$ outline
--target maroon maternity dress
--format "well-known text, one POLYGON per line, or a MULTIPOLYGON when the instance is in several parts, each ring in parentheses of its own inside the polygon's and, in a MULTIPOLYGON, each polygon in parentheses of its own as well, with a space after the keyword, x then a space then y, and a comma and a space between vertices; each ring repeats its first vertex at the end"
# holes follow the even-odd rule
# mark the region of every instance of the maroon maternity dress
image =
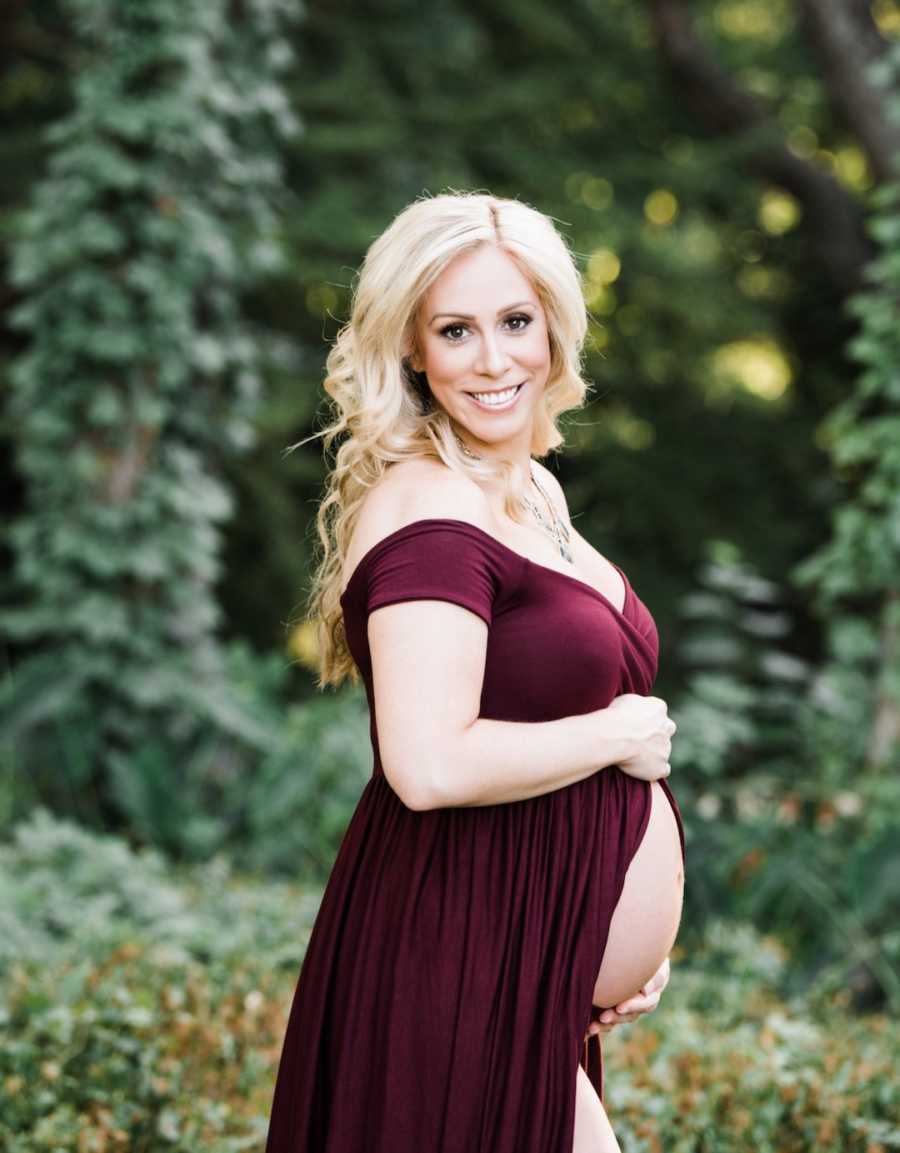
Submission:
MULTIPOLYGON (((656 674, 659 639, 653 618, 621 571, 627 594, 622 611, 581 579, 528 559, 466 520, 427 518, 408 524, 383 538, 360 560, 341 598, 348 643, 368 693, 374 765, 338 852, 312 931, 293 999, 274 1092, 265 1153, 572 1153, 578 1062, 602 1090, 599 1038, 582 1041, 591 1018, 593 987, 626 871, 650 819, 651 787, 611 765, 572 785, 516 802, 415 811, 407 808, 389 785, 380 762, 366 617, 378 607, 413 599, 449 600, 480 616, 489 628, 480 717, 532 724, 600 709, 621 693, 649 694, 656 674)), ((684 853, 683 828, 675 799, 662 780, 677 821, 684 853)))

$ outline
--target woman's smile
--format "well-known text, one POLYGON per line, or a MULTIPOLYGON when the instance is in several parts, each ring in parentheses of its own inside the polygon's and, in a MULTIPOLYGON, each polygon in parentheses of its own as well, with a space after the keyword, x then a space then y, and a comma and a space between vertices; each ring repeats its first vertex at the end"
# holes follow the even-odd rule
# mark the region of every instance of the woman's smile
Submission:
POLYGON ((501 411, 505 412, 513 408, 524 387, 524 381, 519 384, 502 390, 495 389, 478 392, 467 392, 466 394, 480 410, 496 412, 501 411))

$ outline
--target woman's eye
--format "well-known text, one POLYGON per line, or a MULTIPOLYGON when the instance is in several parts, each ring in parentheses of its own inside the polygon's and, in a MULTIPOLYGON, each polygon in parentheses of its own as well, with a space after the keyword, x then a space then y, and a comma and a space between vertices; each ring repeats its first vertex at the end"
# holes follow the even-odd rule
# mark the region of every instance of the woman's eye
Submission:
POLYGON ((519 320, 524 322, 521 327, 514 329, 514 331, 523 331, 531 322, 531 317, 526 314, 515 314, 509 318, 510 321, 519 320))
MULTIPOLYGON (((468 326, 457 323, 444 326, 440 331, 442 336, 446 337, 452 342, 459 342, 461 337, 450 335, 457 331, 465 331, 468 326)), ((532 318, 526 314, 515 314, 509 317, 507 323, 518 321, 524 322, 512 328, 513 332, 520 332, 527 328, 530 323, 532 318)))

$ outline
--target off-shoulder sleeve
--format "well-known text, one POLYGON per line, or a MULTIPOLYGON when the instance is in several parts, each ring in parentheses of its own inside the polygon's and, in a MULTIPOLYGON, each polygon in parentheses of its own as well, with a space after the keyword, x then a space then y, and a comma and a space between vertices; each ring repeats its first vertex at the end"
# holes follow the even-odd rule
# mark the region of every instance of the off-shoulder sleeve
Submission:
POLYGON ((495 568, 486 542, 476 527, 463 524, 414 524, 384 539, 376 548, 368 566, 366 598, 367 613, 389 604, 418 599, 436 599, 455 603, 472 611, 490 625, 497 588, 495 568))

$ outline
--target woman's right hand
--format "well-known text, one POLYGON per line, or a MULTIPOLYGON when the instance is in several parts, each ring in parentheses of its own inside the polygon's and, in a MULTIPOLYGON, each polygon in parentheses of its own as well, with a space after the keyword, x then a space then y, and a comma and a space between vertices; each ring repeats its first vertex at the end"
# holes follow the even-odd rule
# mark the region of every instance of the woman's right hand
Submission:
POLYGON ((632 750, 616 763, 626 774, 641 780, 652 781, 668 777, 671 771, 669 760, 671 749, 671 737, 678 727, 668 715, 666 702, 659 697, 625 693, 614 698, 607 711, 615 714, 613 722, 632 750))

